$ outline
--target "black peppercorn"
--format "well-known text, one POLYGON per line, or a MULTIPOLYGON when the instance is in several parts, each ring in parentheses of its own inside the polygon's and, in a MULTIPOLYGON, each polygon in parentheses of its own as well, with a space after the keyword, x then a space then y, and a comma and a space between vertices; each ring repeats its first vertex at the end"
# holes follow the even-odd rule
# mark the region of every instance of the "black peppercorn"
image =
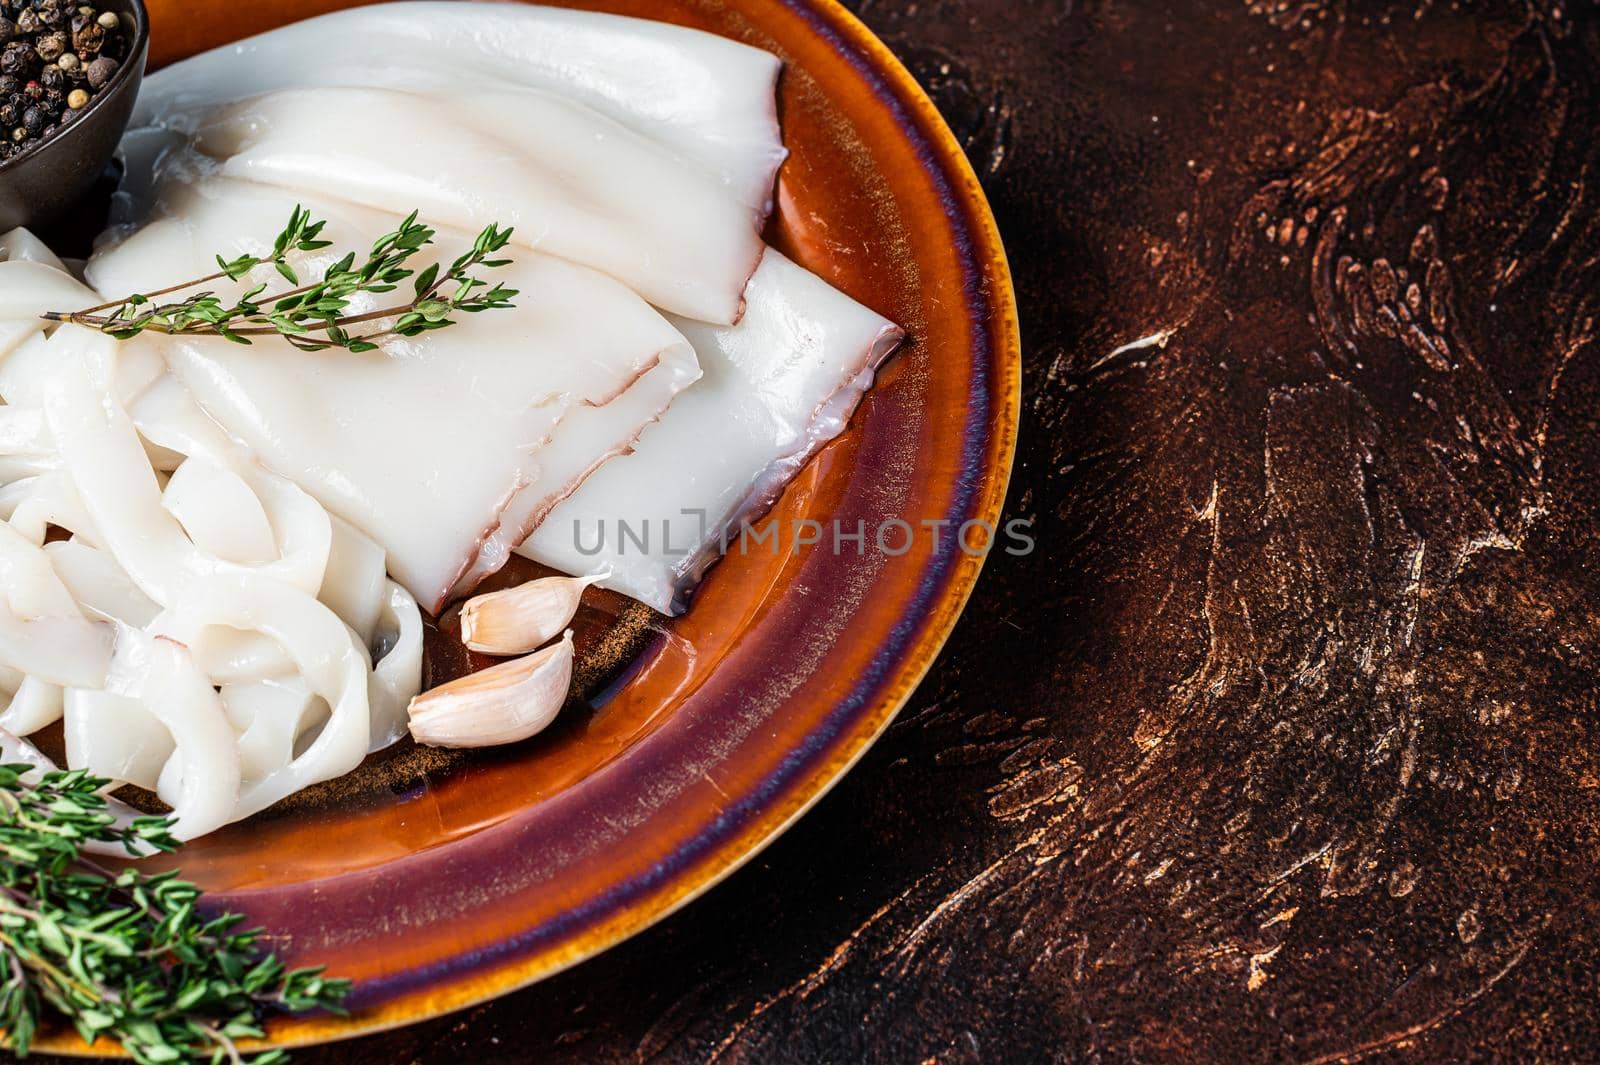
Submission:
POLYGON ((0 15, 0 46, 10 41, 17 31, 15 23, 0 15))
POLYGON ((15 126, 21 120, 22 108, 19 104, 13 101, 0 102, 0 127, 10 128, 15 126))
POLYGON ((37 65, 37 57, 28 43, 23 41, 13 41, 0 50, 0 73, 12 75, 20 79, 31 76, 37 65))
POLYGON ((68 81, 66 71, 58 66, 52 65, 44 68, 38 78, 39 83, 46 89, 62 89, 68 81))
POLYGON ((63 26, 68 20, 70 9, 58 0, 41 0, 36 8, 40 19, 46 26, 57 27, 63 26))
POLYGON ((27 108, 23 115, 22 126, 31 134, 36 134, 42 131, 47 123, 48 119, 43 109, 36 106, 27 108))
POLYGON ((18 30, 25 34, 35 34, 44 27, 36 12, 30 9, 24 9, 17 15, 16 22, 18 30))

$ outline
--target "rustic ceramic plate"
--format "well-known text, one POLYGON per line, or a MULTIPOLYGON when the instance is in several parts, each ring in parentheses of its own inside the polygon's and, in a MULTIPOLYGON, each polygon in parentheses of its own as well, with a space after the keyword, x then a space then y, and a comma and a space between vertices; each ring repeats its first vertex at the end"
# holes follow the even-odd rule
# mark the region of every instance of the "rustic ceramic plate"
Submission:
MULTIPOLYGON (((971 591, 983 560, 953 547, 953 533, 968 521, 998 522, 1013 452, 1019 393, 1018 335, 1011 284, 998 234, 971 169, 932 105, 884 45, 833 0, 599 0, 584 6, 681 22, 771 49, 786 61, 780 109, 791 158, 783 168, 771 240, 796 259, 908 329, 913 339, 889 366, 845 433, 792 484, 774 512, 783 523, 808 518, 871 530, 896 518, 919 530, 912 549, 898 555, 827 544, 795 554, 760 548, 717 565, 686 616, 667 623, 611 598, 583 615, 584 698, 552 732, 518 747, 469 756, 401 749, 371 759, 360 771, 183 850, 183 872, 277 934, 275 944, 296 964, 320 963, 356 981, 353 1017, 284 1021, 271 1034, 286 1045, 330 1039, 420 1020, 519 988, 605 949, 685 904, 753 855, 817 800, 877 737, 932 663, 971 591), (946 522, 939 550, 927 522, 946 522)), ((151 66, 344 4, 320 0, 241 5, 234 0, 154 0, 151 66)), ((468 667, 447 615, 430 641, 430 668, 435 679, 468 667)), ((985 534, 974 525, 967 542, 980 547, 985 534)))

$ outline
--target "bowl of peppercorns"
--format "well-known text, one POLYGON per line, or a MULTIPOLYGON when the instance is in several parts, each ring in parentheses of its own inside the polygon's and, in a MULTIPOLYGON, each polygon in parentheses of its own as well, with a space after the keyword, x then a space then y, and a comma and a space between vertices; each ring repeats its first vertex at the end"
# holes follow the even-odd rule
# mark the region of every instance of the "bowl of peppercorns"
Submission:
POLYGON ((142 0, 0 0, 0 233, 19 226, 38 226, 62 215, 80 199, 110 163, 131 116, 148 53, 148 20, 142 0))

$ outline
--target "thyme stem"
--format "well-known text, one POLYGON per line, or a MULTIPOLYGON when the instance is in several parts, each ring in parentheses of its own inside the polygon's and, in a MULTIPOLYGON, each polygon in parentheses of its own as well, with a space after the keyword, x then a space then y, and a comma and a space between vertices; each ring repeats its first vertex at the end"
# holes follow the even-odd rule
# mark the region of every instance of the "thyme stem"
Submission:
POLYGON ((380 238, 358 268, 353 252, 328 267, 320 281, 302 284, 289 258, 295 253, 316 251, 331 246, 319 237, 326 223, 312 220, 309 212, 297 205, 268 257, 242 256, 230 261, 216 257, 221 270, 205 277, 74 312, 47 311, 43 320, 81 325, 124 340, 148 331, 168 335, 215 335, 245 345, 255 337, 278 335, 302 350, 315 351, 337 346, 357 353, 377 349, 374 340, 393 335, 410 337, 454 324, 453 313, 509 308, 517 290, 483 281, 475 271, 506 266, 510 260, 491 257, 508 246, 513 230, 492 224, 477 236, 471 249, 446 268, 437 262, 417 273, 409 265, 422 249, 432 244, 437 231, 419 223, 415 211, 395 231, 380 238), (223 279, 237 282, 267 264, 295 287, 269 295, 264 284, 253 286, 229 307, 211 291, 196 292, 176 303, 157 303, 157 298, 223 279), (350 314, 352 296, 392 292, 405 279, 413 279, 414 298, 400 305, 350 314), (394 318, 389 328, 363 335, 351 334, 350 327, 394 318))

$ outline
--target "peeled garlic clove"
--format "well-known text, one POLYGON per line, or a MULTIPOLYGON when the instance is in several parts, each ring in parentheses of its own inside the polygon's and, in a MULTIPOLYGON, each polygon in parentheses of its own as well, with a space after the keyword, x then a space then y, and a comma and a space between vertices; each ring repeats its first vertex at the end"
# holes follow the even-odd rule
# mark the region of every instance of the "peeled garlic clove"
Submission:
POLYGON ((523 740, 541 731, 553 721, 563 705, 571 685, 574 657, 573 633, 567 629, 561 641, 527 657, 505 662, 436 688, 413 699, 409 706, 410 730, 414 739, 423 745, 458 748, 494 746, 523 740))
POLYGON ((460 616, 463 641, 468 648, 479 653, 502 655, 523 654, 544 645, 561 633, 573 620, 585 589, 606 576, 601 574, 582 578, 556 576, 534 580, 516 587, 473 597, 464 606, 460 616))

